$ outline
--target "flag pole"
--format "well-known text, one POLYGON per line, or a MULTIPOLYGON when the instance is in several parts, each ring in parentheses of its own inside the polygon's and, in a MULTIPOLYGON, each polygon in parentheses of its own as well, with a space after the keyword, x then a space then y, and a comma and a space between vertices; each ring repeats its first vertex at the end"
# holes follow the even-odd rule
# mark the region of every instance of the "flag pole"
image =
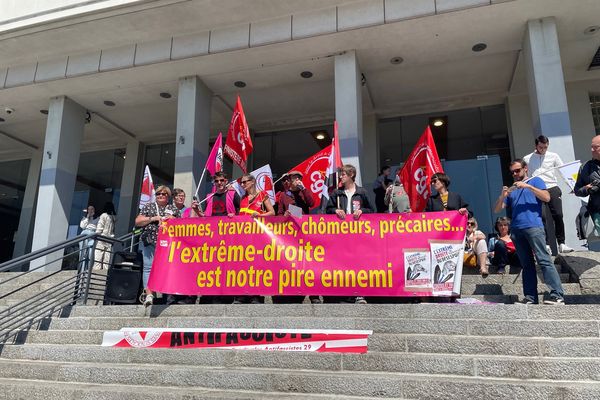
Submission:
POLYGON ((197 186, 194 196, 195 197, 197 198, 199 192, 200 186, 202 182, 205 175, 207 169, 205 167, 202 172, 201 177, 197 186))

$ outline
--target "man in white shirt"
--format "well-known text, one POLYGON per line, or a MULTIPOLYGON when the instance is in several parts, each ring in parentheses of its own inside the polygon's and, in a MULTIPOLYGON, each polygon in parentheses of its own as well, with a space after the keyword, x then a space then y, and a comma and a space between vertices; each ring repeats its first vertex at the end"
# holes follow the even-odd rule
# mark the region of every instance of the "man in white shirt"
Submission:
POLYGON ((565 231, 563 219, 562 204, 561 195, 563 194, 558 186, 556 175, 556 167, 563 165, 563 162, 557 153, 548 151, 549 143, 548 137, 541 135, 535 139, 535 151, 527 155, 523 158, 528 166, 528 173, 529 177, 538 176, 543 180, 551 196, 550 201, 546 203, 554 220, 555 234, 559 247, 559 252, 562 253, 572 252, 574 250, 565 244, 565 231))

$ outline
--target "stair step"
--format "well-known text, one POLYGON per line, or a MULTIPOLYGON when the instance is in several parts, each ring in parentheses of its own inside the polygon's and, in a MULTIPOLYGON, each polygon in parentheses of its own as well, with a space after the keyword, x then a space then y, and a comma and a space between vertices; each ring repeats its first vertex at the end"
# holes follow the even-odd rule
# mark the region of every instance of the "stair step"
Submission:
MULTIPOLYGON (((522 284, 499 284, 486 282, 484 283, 475 283, 477 284, 470 283, 462 284, 461 289, 461 295, 466 296, 474 294, 485 295, 483 294, 498 295, 523 295, 523 288, 522 284)), ((565 295, 577 295, 581 294, 581 286, 577 283, 563 283, 562 285, 565 295)), ((549 289, 544 285, 538 285, 538 294, 542 294, 546 291, 549 292, 549 289)))
POLYGON ((131 400, 163 400, 167 398, 174 400, 206 399, 215 400, 322 400, 326 399, 337 400, 375 400, 375 397, 318 395, 311 395, 304 393, 288 393, 237 391, 220 390, 216 389, 188 387, 184 388, 172 387, 161 387, 141 385, 116 385, 81 383, 65 382, 51 382, 21 379, 6 379, 0 378, 0 386, 4 391, 2 398, 6 400, 16 400, 42 398, 46 400, 84 399, 120 400, 124 399, 131 400))
MULTIPOLYGON (((433 354, 455 354, 525 356, 552 357, 600 357, 600 338, 565 338, 515 337, 506 332, 504 336, 427 335, 423 334, 372 334, 369 339, 369 352, 393 352, 433 354)), ((45 356, 46 352, 57 352, 57 346, 67 347, 72 350, 76 348, 83 352, 90 348, 94 348, 102 343, 103 331, 32 331, 27 334, 25 345, 6 345, 1 356, 8 358, 15 358, 52 359, 45 356)), ((157 351, 166 349, 142 349, 157 351)), ((178 353, 172 353, 176 358, 178 353)))
POLYGON ((576 306, 577 308, 534 305, 526 306, 518 305, 440 304, 423 303, 419 304, 368 304, 364 305, 346 304, 299 305, 295 304, 275 305, 194 305, 153 306, 148 309, 141 305, 101 306, 75 306, 65 312, 71 317, 111 317, 134 318, 207 317, 252 317, 258 319, 267 318, 271 320, 290 317, 295 318, 305 317, 334 319, 339 318, 349 319, 356 318, 377 318, 458 319, 565 319, 600 320, 600 304, 576 306))
POLYGON ((66 381, 99 384, 118 384, 159 386, 204 387, 216 389, 276 392, 315 393, 341 395, 392 397, 417 397, 402 395, 406 379, 416 375, 426 375, 428 380, 443 385, 444 381, 456 382, 459 378, 485 378, 491 380, 490 384, 501 386, 502 379, 518 380, 520 385, 525 385, 529 380, 542 381, 548 385, 552 383, 576 383, 600 390, 599 376, 600 360, 581 361, 502 359, 475 359, 464 361, 464 357, 443 357, 440 361, 425 365, 404 358, 405 362, 398 364, 399 357, 389 357, 378 359, 364 355, 344 355, 344 370, 289 370, 278 367, 245 369, 235 365, 226 368, 211 366, 170 365, 162 368, 154 364, 96 364, 72 362, 24 361, 0 360, 4 378, 18 378, 25 375, 32 379, 50 381, 66 381), (423 370, 429 373, 399 372, 414 367, 413 371, 423 370), (384 371, 379 373, 366 372, 365 367, 369 370, 384 371))
MULTIPOLYGON (((462 280, 463 284, 476 283, 503 284, 511 283, 522 285, 522 273, 514 274, 497 274, 494 270, 490 270, 490 274, 486 277, 482 277, 480 274, 474 275, 463 275, 462 280)), ((570 273, 560 273, 561 282, 566 283, 570 282, 570 273)), ((539 272, 538 277, 539 284, 543 282, 543 275, 539 272)))

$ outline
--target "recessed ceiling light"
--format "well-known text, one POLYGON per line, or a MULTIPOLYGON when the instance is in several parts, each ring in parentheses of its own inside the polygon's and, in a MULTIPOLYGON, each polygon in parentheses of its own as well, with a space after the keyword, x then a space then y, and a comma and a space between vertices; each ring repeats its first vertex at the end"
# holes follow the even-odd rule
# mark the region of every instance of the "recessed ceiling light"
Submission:
POLYGON ((486 49, 487 48, 487 44, 483 43, 477 43, 472 47, 472 51, 476 52, 480 52, 486 49))
POLYGON ((106 100, 102 103, 105 103, 103 104, 109 107, 113 107, 117 104, 116 103, 110 100, 106 100))
POLYGON ((439 127, 444 125, 444 121, 441 119, 436 119, 433 123, 434 126, 439 127))
POLYGON ((397 56, 390 59, 390 63, 394 65, 396 65, 400 64, 405 60, 401 57, 397 56))
POLYGON ((246 85, 246 83, 242 81, 236 81, 235 83, 234 81, 234 86, 235 86, 239 88, 244 88, 246 85))
POLYGON ((165 99, 168 99, 172 97, 172 95, 170 93, 166 92, 162 92, 158 95, 161 95, 159 96, 165 99))
POLYGON ((314 137, 317 137, 315 138, 319 140, 323 140, 325 139, 325 135, 323 133, 319 133, 314 137))
POLYGON ((314 74, 310 71, 304 71, 300 73, 301 77, 307 79, 312 77, 313 75, 314 74))
POLYGON ((584 32, 585 35, 593 35, 599 32, 600 30, 600 26, 596 25, 594 26, 590 26, 585 29, 584 32))
POLYGON ((48 110, 44 109, 40 110, 40 114, 41 113, 45 115, 48 115, 48 110))

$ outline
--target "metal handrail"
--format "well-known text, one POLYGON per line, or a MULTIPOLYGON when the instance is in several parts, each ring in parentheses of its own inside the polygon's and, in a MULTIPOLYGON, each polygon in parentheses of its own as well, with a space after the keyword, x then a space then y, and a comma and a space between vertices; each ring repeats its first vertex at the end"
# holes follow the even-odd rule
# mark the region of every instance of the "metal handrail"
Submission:
MULTIPOLYGON (((135 240, 141 231, 137 230, 117 238, 108 237, 97 234, 81 235, 16 258, 0 264, 0 278, 3 271, 10 271, 47 255, 62 251, 62 255, 53 260, 34 267, 21 273, 0 281, 0 291, 8 283, 31 273, 51 263, 60 263, 74 255, 78 256, 76 273, 72 276, 53 284, 49 287, 34 294, 28 298, 6 307, 0 311, 0 346, 17 337, 22 332, 37 324, 65 307, 77 304, 86 304, 91 291, 93 298, 98 298, 98 283, 102 281, 93 275, 90 253, 95 248, 98 241, 109 242, 112 246, 110 264, 115 252, 120 250, 119 246, 133 249, 135 240), (78 246, 75 251, 65 251, 72 246, 78 246)), ((24 282, 16 288, 0 294, 0 300, 8 301, 13 296, 59 273, 60 270, 48 274, 35 280, 24 282)))

